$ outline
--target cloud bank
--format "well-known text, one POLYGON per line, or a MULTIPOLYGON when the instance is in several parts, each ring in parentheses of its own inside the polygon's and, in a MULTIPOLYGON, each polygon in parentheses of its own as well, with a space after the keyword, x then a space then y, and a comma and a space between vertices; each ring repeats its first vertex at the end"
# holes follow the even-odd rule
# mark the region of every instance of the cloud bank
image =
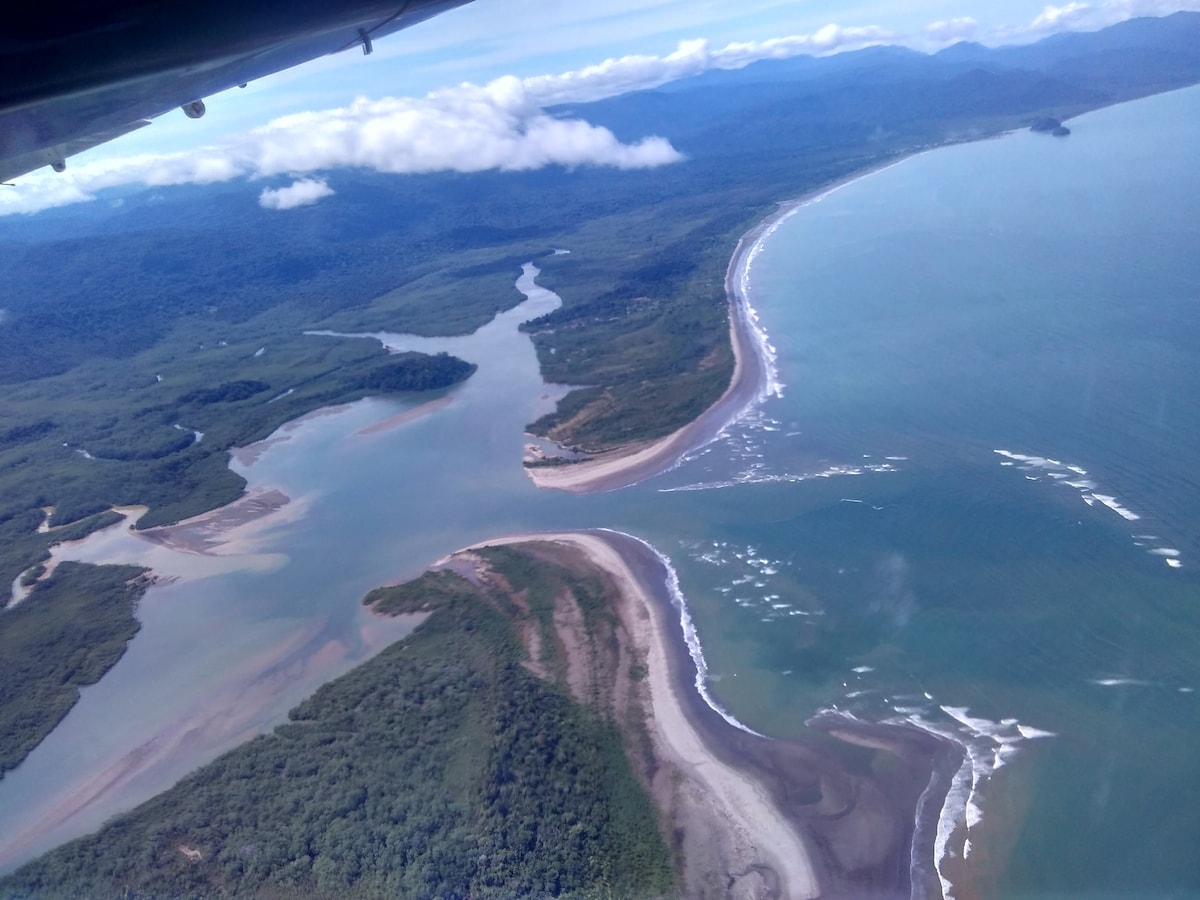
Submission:
POLYGON ((430 94, 424 98, 359 99, 345 108, 286 116, 250 133, 239 148, 246 168, 258 175, 311 171, 345 166, 362 167, 389 173, 421 173, 450 170, 462 172, 531 170, 550 165, 574 166, 597 165, 622 169, 651 168, 681 160, 680 154, 663 138, 649 137, 636 144, 621 144, 611 132, 578 119, 558 119, 544 112, 544 102, 521 80, 509 75, 482 86, 466 83, 430 94))
MULTIPOLYGON (((545 111, 546 101, 526 82, 509 75, 482 86, 466 83, 418 98, 358 99, 346 107, 289 115, 215 145, 181 153, 136 156, 69 164, 65 174, 42 170, 21 178, 16 187, 0 192, 0 214, 26 212, 93 199, 97 190, 136 183, 148 186, 196 184, 287 174, 296 176, 343 167, 358 167, 394 174, 530 170, 555 165, 567 167, 602 166, 626 169, 652 168, 680 161, 683 157, 664 138, 651 136, 632 144, 621 143, 609 130, 579 119, 554 117, 545 111)), ((280 209, 319 199, 311 194, 320 182, 307 179, 282 190, 294 193, 263 192, 259 203, 280 209)))
POLYGON ((1085 31, 1098 30, 1131 18, 1164 16, 1177 11, 1200 11, 1200 0, 1105 0, 1105 2, 1069 2, 1060 6, 1048 5, 1029 24, 996 29, 990 37, 996 41, 1024 41, 1042 38, 1063 31, 1085 31))
POLYGON ((602 166, 624 169, 652 168, 677 162, 683 158, 665 139, 651 135, 636 143, 623 144, 608 130, 578 118, 555 116, 546 111, 556 104, 586 102, 659 85, 714 69, 737 69, 764 59, 784 59, 804 54, 823 55, 889 42, 930 48, 969 38, 986 42, 1029 41, 1058 31, 1098 29, 1135 16, 1162 15, 1181 9, 1200 9, 1200 0, 1074 0, 1061 6, 1047 6, 1030 22, 1017 26, 985 29, 972 17, 936 21, 916 34, 898 34, 879 26, 847 27, 831 24, 811 33, 713 47, 705 40, 682 41, 674 51, 663 56, 628 55, 566 73, 521 79, 508 75, 484 85, 465 83, 418 97, 359 98, 346 107, 289 115, 215 145, 181 153, 134 156, 70 164, 66 173, 56 174, 45 169, 19 179, 17 187, 0 191, 0 215, 27 212, 93 199, 98 190, 123 185, 157 186, 205 183, 288 174, 300 179, 288 188, 262 191, 259 204, 276 210, 313 202, 332 192, 323 180, 301 177, 339 167, 359 167, 387 173, 517 171, 552 166, 602 166))
POLYGON ((784 59, 804 54, 820 55, 895 41, 899 35, 879 27, 845 28, 830 24, 811 34, 796 35, 751 42, 735 42, 714 50, 706 40, 682 41, 673 53, 665 56, 634 55, 609 59, 602 63, 564 74, 526 78, 523 83, 528 91, 544 105, 571 102, 587 102, 634 90, 651 88, 712 69, 739 69, 751 63, 768 59, 784 59))
POLYGON ((334 192, 323 179, 301 179, 286 187, 277 189, 263 189, 258 198, 259 205, 267 209, 283 210, 313 204, 324 197, 331 196, 334 192))
POLYGON ((971 17, 963 17, 946 20, 940 20, 930 24, 925 28, 925 32, 929 39, 937 44, 949 44, 964 40, 971 40, 978 34, 980 26, 977 20, 971 17))

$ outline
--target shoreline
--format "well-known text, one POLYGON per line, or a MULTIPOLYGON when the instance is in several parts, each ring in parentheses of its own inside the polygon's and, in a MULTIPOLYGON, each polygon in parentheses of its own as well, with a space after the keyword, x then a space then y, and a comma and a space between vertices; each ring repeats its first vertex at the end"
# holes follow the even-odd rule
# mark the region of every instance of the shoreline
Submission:
MULTIPOLYGON (((110 533, 125 527, 131 530, 138 520, 150 509, 145 505, 110 506, 110 511, 122 515, 121 519, 103 528, 73 540, 56 542, 50 545, 47 558, 25 570, 13 580, 9 596, 0 609, 13 609, 25 601, 36 586, 50 577, 61 562, 74 560, 62 551, 84 546, 88 540, 97 534, 110 533), (42 566, 42 573, 28 584, 21 584, 26 574, 38 565, 42 566)), ((50 527, 47 525, 51 514, 47 514, 45 530, 39 529, 40 533, 49 533, 71 525, 50 527)))
POLYGON ((695 838, 712 857, 714 840, 721 843, 725 863, 735 860, 740 872, 759 871, 768 896, 850 898, 864 896, 940 897, 930 833, 939 816, 961 748, 921 729, 861 721, 835 714, 819 713, 805 724, 828 739, 776 739, 757 734, 725 712, 703 687, 704 660, 683 595, 678 591, 670 561, 643 540, 618 531, 595 530, 509 535, 479 542, 466 550, 495 545, 549 543, 576 548, 612 578, 620 593, 618 617, 647 652, 648 682, 651 694, 647 724, 664 759, 672 760, 691 788, 681 805, 677 791, 665 804, 656 786, 654 794, 667 823, 683 831, 710 821, 708 833, 695 838), (891 775, 860 771, 861 748, 895 757, 891 775), (785 889, 771 889, 772 873, 779 873, 785 889), (689 753, 681 755, 672 741, 685 740, 689 753))
POLYGON ((818 202, 838 190, 936 148, 922 148, 822 185, 794 199, 779 201, 776 209, 739 237, 726 269, 725 282, 734 370, 729 384, 721 396, 695 419, 657 441, 634 444, 599 453, 582 462, 547 466, 524 466, 525 472, 537 487, 577 493, 600 493, 628 487, 677 467, 685 456, 713 441, 757 403, 782 392, 778 381, 774 349, 748 296, 750 266, 766 241, 782 223, 806 206, 818 202))
MULTIPOLYGON (((713 751, 714 726, 693 707, 702 698, 688 686, 681 657, 681 642, 671 639, 673 605, 664 601, 645 575, 644 564, 657 561, 648 545, 617 532, 581 531, 508 535, 473 544, 467 551, 490 546, 552 544, 579 551, 591 565, 607 574, 617 589, 616 613, 646 669, 647 728, 654 749, 655 773, 650 790, 665 825, 664 831, 674 835, 682 862, 682 890, 686 896, 708 896, 713 888, 734 882, 750 896, 817 898, 822 893, 806 838, 772 795, 771 789, 754 772, 730 759, 733 754, 713 751)), ((726 721, 717 720, 727 729, 735 728, 726 721)))

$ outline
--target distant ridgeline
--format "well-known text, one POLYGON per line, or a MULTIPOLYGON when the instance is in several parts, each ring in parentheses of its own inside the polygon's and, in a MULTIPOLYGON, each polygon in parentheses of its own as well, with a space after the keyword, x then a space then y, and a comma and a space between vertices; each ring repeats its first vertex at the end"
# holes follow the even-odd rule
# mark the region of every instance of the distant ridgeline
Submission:
MULTIPOLYGON (((108 194, 90 203, 0 220, 2 301, 0 368, 0 583, 10 583, 39 563, 64 532, 38 531, 53 506, 52 526, 71 522, 76 535, 100 526, 112 505, 142 503, 152 508, 142 525, 168 523, 228 503, 241 493, 244 481, 228 469, 226 449, 263 438, 282 423, 317 408, 381 392, 437 389, 469 376, 470 365, 448 357, 390 356, 370 342, 306 336, 305 329, 453 334, 467 333, 522 299, 513 284, 521 263, 534 258, 564 307, 528 325, 547 381, 583 385, 530 428, 569 445, 597 450, 663 436, 692 419, 721 395, 733 370, 723 278, 733 245, 773 204, 922 147, 1063 120, 1090 109, 1200 81, 1200 13, 1178 13, 1164 18, 1131 20, 1101 32, 1062 34, 1030 46, 993 49, 962 43, 931 56, 895 47, 757 63, 738 71, 713 71, 658 88, 555 111, 609 127, 624 141, 662 134, 688 159, 652 172, 596 170, 390 176, 349 169, 332 174, 337 193, 315 206, 281 212, 261 209, 245 181, 108 194)), ((0 632, 14 627, 18 617, 3 612, 0 632)), ((55 617, 51 602, 30 607, 55 617)))
POLYGON ((476 556, 485 580, 470 580, 450 571, 433 571, 408 584, 374 591, 364 601, 383 613, 423 612, 430 617, 411 637, 324 687, 289 713, 289 722, 215 760, 93 835, 67 844, 0 880, 0 896, 25 898, 266 896, 293 897, 656 898, 674 896, 672 861, 649 796, 643 788, 631 759, 644 766, 642 708, 611 703, 620 662, 606 587, 595 570, 535 560, 517 550, 492 548, 476 556), (575 653, 585 655, 587 692, 568 673, 567 651, 556 635, 564 602, 577 610, 575 653))

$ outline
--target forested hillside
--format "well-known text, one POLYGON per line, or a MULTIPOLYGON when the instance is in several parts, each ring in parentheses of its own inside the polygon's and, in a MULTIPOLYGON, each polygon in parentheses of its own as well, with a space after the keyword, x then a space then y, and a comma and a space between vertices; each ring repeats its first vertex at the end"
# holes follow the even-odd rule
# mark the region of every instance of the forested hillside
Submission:
MULTIPOLYGON (((289 723, 225 755, 96 833, 55 850, 0 881, 0 897, 23 898, 300 897, 384 898, 665 897, 673 894, 672 864, 650 801, 640 786, 624 749, 628 724, 613 719, 606 707, 573 701, 562 680, 529 669, 521 629, 546 629, 549 635, 556 596, 569 591, 598 639, 612 614, 597 575, 531 560, 516 550, 492 550, 485 555, 495 574, 479 585, 449 571, 434 572, 406 585, 373 592, 365 601, 392 613, 422 610, 430 617, 411 637, 320 690, 289 713, 289 723)), ((548 671, 560 670, 562 648, 545 644, 548 671)))

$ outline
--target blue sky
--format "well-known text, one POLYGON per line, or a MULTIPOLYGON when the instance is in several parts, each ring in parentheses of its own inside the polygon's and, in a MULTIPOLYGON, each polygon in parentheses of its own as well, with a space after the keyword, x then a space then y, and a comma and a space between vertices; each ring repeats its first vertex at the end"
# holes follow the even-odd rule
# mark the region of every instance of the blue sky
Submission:
POLYGON ((105 187, 138 182, 151 185, 293 175, 308 185, 284 196, 318 199, 331 193, 318 173, 350 164, 394 172, 432 171, 436 166, 428 145, 458 147, 445 167, 465 170, 589 164, 629 167, 669 164, 678 157, 650 134, 641 144, 625 146, 584 122, 558 123, 541 114, 542 107, 566 100, 584 100, 657 84, 711 67, 734 68, 764 56, 835 52, 875 43, 896 43, 931 51, 964 37, 991 45, 1028 42, 1062 30, 1092 30, 1135 15, 1162 15, 1178 9, 1200 9, 1200 0, 1069 0, 1056 6, 1025 0, 879 0, 851 3, 822 0, 476 0, 468 5, 378 41, 371 57, 354 50, 323 58, 207 99, 208 114, 198 122, 172 111, 140 131, 71 160, 66 177, 42 170, 0 196, 0 212, 23 212, 88 199, 105 187))
POLYGON ((370 58, 353 51, 326 58, 264 80, 253 90, 215 100, 215 110, 239 120, 344 104, 357 95, 421 94, 462 81, 485 82, 503 75, 530 76, 568 71, 615 56, 668 53, 682 40, 702 38, 715 45, 813 33, 830 24, 846 27, 876 27, 895 35, 896 42, 933 50, 944 44, 929 39, 925 29, 933 23, 972 19, 978 24, 971 38, 990 44, 1026 42, 1072 26, 1086 29, 1138 14, 1159 14, 1200 4, 1165 0, 1127 0, 1061 3, 1056 6, 1033 0, 883 0, 856 3, 820 0, 476 0, 465 6, 381 41, 370 58))

